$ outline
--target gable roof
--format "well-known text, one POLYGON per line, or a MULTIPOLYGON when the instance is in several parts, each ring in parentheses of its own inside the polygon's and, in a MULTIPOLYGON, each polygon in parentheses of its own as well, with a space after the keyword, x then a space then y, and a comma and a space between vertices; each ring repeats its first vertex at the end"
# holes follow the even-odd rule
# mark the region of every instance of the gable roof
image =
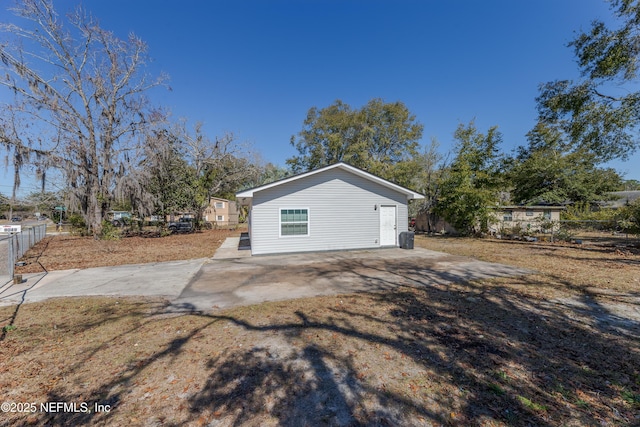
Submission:
POLYGON ((294 181, 317 174, 336 169, 340 169, 371 181, 395 191, 406 195, 408 200, 417 199, 424 199, 423 195, 414 191, 391 182, 363 170, 347 164, 343 162, 339 162, 331 165, 289 177, 267 184, 249 189, 236 193, 236 198, 252 198, 255 193, 294 181))

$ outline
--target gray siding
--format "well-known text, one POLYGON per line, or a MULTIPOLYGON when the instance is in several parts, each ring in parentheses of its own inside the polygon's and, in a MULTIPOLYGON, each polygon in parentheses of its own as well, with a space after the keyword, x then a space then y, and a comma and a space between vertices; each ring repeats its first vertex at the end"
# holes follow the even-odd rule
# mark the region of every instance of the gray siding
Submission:
POLYGON ((397 205, 397 233, 408 230, 408 217, 406 196, 376 183, 343 170, 336 169, 303 178, 255 193, 252 203, 251 226, 251 248, 254 255, 274 253, 373 248, 380 246, 380 210, 374 210, 374 205, 397 205), (281 208, 309 208, 309 236, 280 236, 279 212, 281 208))

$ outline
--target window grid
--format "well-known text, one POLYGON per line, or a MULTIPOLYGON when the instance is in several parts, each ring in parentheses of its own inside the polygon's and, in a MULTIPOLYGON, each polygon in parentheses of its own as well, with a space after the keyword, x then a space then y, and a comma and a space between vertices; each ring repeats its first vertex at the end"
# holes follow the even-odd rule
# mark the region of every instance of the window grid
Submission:
POLYGON ((305 236, 309 235, 309 230, 308 209, 280 209, 280 236, 305 236))

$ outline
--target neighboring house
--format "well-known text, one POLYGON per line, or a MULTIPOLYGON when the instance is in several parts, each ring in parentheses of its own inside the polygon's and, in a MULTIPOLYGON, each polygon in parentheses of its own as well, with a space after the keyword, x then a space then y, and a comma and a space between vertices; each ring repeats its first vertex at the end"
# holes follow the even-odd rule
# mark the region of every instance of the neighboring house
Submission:
MULTIPOLYGON (((212 197, 208 206, 203 211, 203 220, 210 223, 214 226, 233 226, 238 225, 239 220, 239 216, 237 208, 237 202, 221 198, 212 197)), ((174 212, 174 213, 166 216, 166 221, 171 222, 186 219, 188 220, 197 218, 193 212, 174 212)), ((154 217, 150 220, 153 220, 158 217, 154 217)))
POLYGON ((238 225, 238 212, 236 202, 220 198, 212 197, 209 206, 203 211, 203 219, 214 224, 214 226, 221 226, 238 225))
POLYGON ((243 205, 250 207, 249 232, 252 255, 314 251, 360 249, 398 246, 400 232, 408 232, 408 204, 410 200, 424 198, 420 194, 344 163, 338 163, 237 193, 237 200, 243 205))
POLYGON ((560 216, 560 212, 565 209, 563 206, 541 205, 533 206, 515 205, 517 206, 502 206, 493 211, 494 220, 490 225, 490 231, 495 233, 507 229, 513 230, 518 228, 523 231, 530 231, 534 232, 543 231, 553 231, 548 229, 543 230, 541 226, 545 223, 553 223, 553 230, 557 230, 559 226, 560 216))

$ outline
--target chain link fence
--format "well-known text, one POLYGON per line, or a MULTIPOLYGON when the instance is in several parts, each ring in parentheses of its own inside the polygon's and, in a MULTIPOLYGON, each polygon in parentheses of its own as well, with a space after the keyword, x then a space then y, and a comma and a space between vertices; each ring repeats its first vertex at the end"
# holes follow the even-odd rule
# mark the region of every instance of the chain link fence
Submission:
POLYGON ((0 234, 0 284, 6 284, 13 280, 16 261, 21 258, 24 254, 29 249, 45 237, 46 233, 46 224, 39 224, 32 226, 23 226, 21 232, 9 234, 0 234))

